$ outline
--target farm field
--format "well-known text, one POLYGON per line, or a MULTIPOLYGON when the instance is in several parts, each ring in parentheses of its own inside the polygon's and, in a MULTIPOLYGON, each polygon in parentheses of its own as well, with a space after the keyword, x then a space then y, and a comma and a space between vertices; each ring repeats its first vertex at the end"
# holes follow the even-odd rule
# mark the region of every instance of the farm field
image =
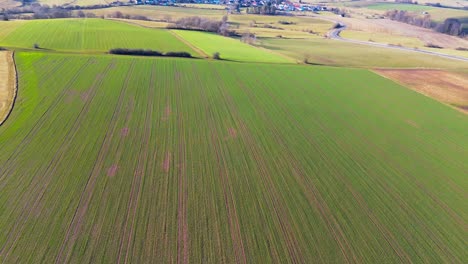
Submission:
POLYGON ((354 3, 347 4, 348 7, 357 11, 363 11, 369 14, 377 12, 382 14, 389 10, 402 10, 419 13, 423 12, 427 12, 431 15, 431 19, 437 22, 443 22, 446 18, 466 17, 468 16, 466 10, 455 9, 451 8, 443 8, 421 5, 406 4, 384 3, 365 3, 358 2, 354 3))
MULTIPOLYGON (((21 21, 19 26, 15 25, 17 21, 9 22, 0 22, 3 26, 16 28, 0 36, 0 46, 24 48, 32 49, 36 42, 40 47, 46 51, 54 50, 71 52, 106 52, 112 48, 133 48, 152 49, 165 52, 170 51, 185 51, 197 56, 196 53, 166 30, 158 30, 146 28, 112 20, 94 19, 56 19, 52 20, 35 20, 25 22, 21 21)), ((5 30, 0 30, 1 34, 5 30)))
POLYGON ((405 4, 385 3, 375 3, 367 5, 366 4, 366 8, 374 10, 381 10, 385 11, 390 10, 394 10, 417 11, 429 11, 435 9, 434 7, 428 6, 409 4, 405 4))
POLYGON ((5 121, 12 107, 16 90, 16 78, 15 67, 13 61, 12 52, 8 51, 0 51, 0 125, 5 121))
POLYGON ((365 41, 372 41, 382 43, 397 45, 402 45, 408 47, 421 47, 425 45, 425 43, 419 39, 415 37, 401 36, 397 36, 386 33, 372 32, 361 31, 351 30, 345 30, 339 35, 344 38, 365 41))
POLYGON ((464 7, 468 6, 468 1, 466 0, 446 0, 442 1, 438 0, 419 0, 418 3, 421 4, 434 4, 441 3, 441 1, 444 6, 455 7, 464 7))
POLYGON ((110 8, 96 9, 92 11, 98 16, 107 16, 119 11, 125 14, 133 15, 142 15, 154 20, 172 20, 174 21, 181 18, 189 16, 198 16, 205 17, 213 19, 221 19, 223 15, 225 15, 227 11, 221 10, 206 9, 196 8, 188 8, 168 6, 131 6, 127 7, 112 7, 110 8))
MULTIPOLYGON (((451 52, 456 51, 456 48, 468 46, 468 40, 461 38, 444 34, 438 33, 432 30, 414 26, 405 23, 383 19, 369 19, 347 18, 335 18, 339 21, 347 25, 348 29, 341 34, 350 34, 349 30, 356 34, 360 34, 363 38, 367 33, 369 38, 374 34, 378 36, 383 42, 407 42, 410 46, 412 41, 414 41, 413 45, 420 44, 424 45, 428 43, 432 43, 444 47, 444 50, 439 50, 439 52, 451 52), (422 42, 416 43, 417 39, 422 42), (355 31, 361 31, 358 33, 355 31)), ((468 52, 464 52, 466 57, 468 56, 468 52)))
MULTIPOLYGON (((437 48, 429 48, 424 46, 428 44, 433 42, 425 42, 418 38, 406 36, 393 35, 386 33, 370 32, 349 30, 345 30, 340 34, 343 38, 364 41, 369 41, 378 43, 382 43, 392 45, 402 46, 412 48, 417 48, 421 50, 435 51, 436 52, 450 55, 454 55, 468 58, 468 51, 463 51, 454 49, 446 48, 439 49, 437 48)), ((443 39, 439 39, 438 43, 442 43, 446 44, 448 42, 443 42, 443 39)), ((464 41, 460 39, 460 43, 464 41)))
POLYGON ((207 54, 212 55, 216 52, 220 53, 222 59, 243 62, 257 62, 280 63, 295 63, 292 59, 285 57, 268 50, 263 50, 247 44, 235 39, 225 37, 215 34, 202 32, 182 30, 173 30, 173 32, 181 37, 207 54))
MULTIPOLYGON (((227 15, 232 28, 240 32, 248 31, 252 33, 256 33, 259 37, 268 37, 280 35, 284 35, 287 37, 310 37, 309 30, 321 34, 325 34, 333 25, 333 23, 306 16, 269 16, 250 14, 246 14, 244 10, 241 15, 235 14, 227 15), (283 21, 293 22, 289 25, 285 25, 278 22, 283 21), (280 29, 265 28, 265 26, 272 26, 280 29)), ((99 16, 111 16, 118 11, 130 15, 143 15, 150 19, 167 22, 172 22, 184 17, 191 16, 198 16, 216 20, 221 20, 223 16, 227 14, 225 10, 177 7, 154 6, 134 6, 130 7, 117 7, 93 10, 92 12, 99 16)), ((143 25, 148 24, 148 21, 135 22, 143 25)), ((159 24, 159 26, 164 26, 168 24, 159 24)))
POLYGON ((273 50, 302 62, 305 57, 308 57, 310 63, 326 65, 356 67, 373 68, 377 67, 402 68, 430 68, 439 69, 468 70, 468 65, 465 63, 433 56, 403 51, 342 42, 323 38, 315 38, 313 39, 261 39, 259 45, 264 48, 273 50))
POLYGON ((385 77, 389 78, 425 95, 436 99, 440 101, 453 106, 466 113, 468 113, 468 73, 456 72, 451 72, 436 70, 421 70, 407 69, 403 70, 391 69, 381 69, 375 71, 385 77))
POLYGON ((157 258, 160 262, 209 263, 234 262, 260 263, 317 262, 444 262, 461 263, 467 258, 464 224, 468 216, 465 204, 468 137, 468 119, 464 114, 394 83, 367 70, 327 67, 269 64, 217 62, 204 60, 160 59, 106 56, 64 55, 20 52, 16 55, 20 86, 18 104, 8 122, 0 128, 0 246, 0 262, 140 262, 157 258))

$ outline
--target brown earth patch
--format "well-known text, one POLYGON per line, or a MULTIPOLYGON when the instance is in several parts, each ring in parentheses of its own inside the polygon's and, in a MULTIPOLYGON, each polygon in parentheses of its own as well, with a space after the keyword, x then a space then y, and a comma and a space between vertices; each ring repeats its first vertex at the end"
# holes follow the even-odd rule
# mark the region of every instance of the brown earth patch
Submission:
POLYGON ((399 83, 418 92, 444 103, 454 106, 462 112, 468 114, 468 74, 464 73, 458 73, 439 70, 401 69, 379 69, 374 71, 383 76, 399 83))
POLYGON ((112 166, 108 168, 107 172, 107 176, 108 176, 112 177, 116 175, 118 168, 119 167, 116 164, 112 165, 112 166))
POLYGON ((168 173, 170 168, 171 157, 171 153, 169 152, 167 152, 163 162, 163 167, 162 165, 164 172, 168 173))
POLYGON ((69 90, 65 92, 65 97, 64 99, 65 103, 69 104, 73 102, 78 95, 78 92, 75 90, 69 90))
POLYGON ((81 102, 87 102, 89 100, 90 96, 90 91, 84 91, 86 92, 82 92, 80 95, 80 99, 83 101, 81 102))
POLYGON ((121 129, 121 136, 125 137, 129 135, 129 128, 127 127, 125 127, 121 129))
POLYGON ((230 128, 228 129, 229 137, 232 138, 236 138, 237 136, 237 132, 234 128, 230 128))
POLYGON ((171 114, 171 110, 170 106, 166 106, 164 112, 162 119, 163 121, 167 121, 169 118, 171 114))
POLYGON ((416 128, 419 128, 419 125, 415 122, 412 120, 406 120, 406 123, 416 128))
POLYGON ((16 73, 15 66, 13 58, 13 53, 9 51, 0 52, 0 126, 5 121, 12 109, 14 102, 16 94, 17 87, 16 82, 16 73))

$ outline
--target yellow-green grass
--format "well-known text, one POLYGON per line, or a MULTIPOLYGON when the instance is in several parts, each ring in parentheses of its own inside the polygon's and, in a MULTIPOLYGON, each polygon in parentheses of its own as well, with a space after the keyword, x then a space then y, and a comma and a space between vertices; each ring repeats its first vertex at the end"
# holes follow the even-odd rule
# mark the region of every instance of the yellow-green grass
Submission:
POLYGON ((428 4, 437 4, 437 3, 441 4, 445 6, 454 7, 464 7, 468 6, 468 1, 464 0, 442 0, 444 1, 436 0, 418 0, 420 1, 416 1, 421 5, 428 4))
POLYGON ((266 16, 246 14, 239 15, 229 15, 229 21, 233 23, 233 28, 237 30, 234 26, 239 25, 239 31, 249 31, 257 34, 261 37, 268 37, 275 36, 280 34, 288 37, 301 38, 306 38, 312 36, 309 32, 311 31, 317 34, 322 35, 329 31, 333 24, 331 22, 304 16, 296 16, 292 17, 288 16, 266 16), (294 24, 287 25, 281 24, 280 21, 292 22, 294 24), (271 26, 282 29, 279 29, 264 28, 267 26, 271 26))
POLYGON ((344 5, 355 13, 363 13, 369 15, 377 13, 382 14, 389 10, 405 10, 411 12, 417 13, 422 15, 422 12, 427 12, 431 15, 431 19, 437 22, 443 22, 446 18, 463 17, 468 17, 468 11, 459 9, 449 8, 441 8, 429 6, 421 5, 406 4, 384 3, 360 2, 351 2, 344 5))
POLYGON ((431 16, 431 20, 432 19, 437 22, 443 22, 445 19, 450 18, 462 18, 466 19, 468 16, 468 11, 466 10, 460 10, 448 8, 436 8, 428 12, 431 16))
POLYGON ((145 27, 149 28, 162 29, 167 29, 167 26, 171 24, 170 23, 157 21, 143 20, 126 19, 122 19, 110 18, 110 19, 127 23, 131 24, 145 27))
POLYGON ((260 49, 242 42, 240 40, 221 36, 216 34, 203 32, 182 30, 174 30, 173 32, 204 52, 209 55, 213 55, 214 53, 219 52, 222 59, 243 62, 256 62, 279 63, 293 63, 294 61, 271 51, 260 49))
POLYGON ((459 50, 446 48, 441 49, 435 48, 422 47, 421 50, 426 50, 434 52, 436 52, 444 54, 457 56, 466 57, 468 58, 468 51, 459 50))
POLYGON ((387 44, 397 45, 401 45, 407 47, 422 47, 426 44, 419 39, 415 37, 410 37, 390 34, 386 33, 374 32, 359 31, 353 30, 346 30, 340 33, 343 38, 359 40, 364 41, 370 41, 387 44))
POLYGON ((147 261, 201 263, 397 263, 405 262, 463 263, 466 258, 467 181, 468 117, 449 107, 396 84, 366 70, 292 65, 232 63, 201 60, 138 58, 127 57, 17 53, 19 73, 19 97, 12 115, 0 132, 0 263, 143 263, 147 261))
POLYGON ((0 21, 0 42, 10 34, 18 28, 24 24, 28 22, 27 21, 21 20, 16 20, 14 21, 0 21))
POLYGON ((408 4, 387 3, 374 3, 366 5, 366 8, 373 10, 381 10, 385 11, 390 10, 394 10, 415 11, 429 11, 433 9, 433 7, 420 5, 408 4))
POLYGON ((305 58, 309 58, 310 63, 341 66, 364 67, 383 67, 406 68, 436 68, 459 69, 468 69, 466 62, 447 59, 442 58, 425 54, 419 54, 414 52, 404 51, 343 42, 329 39, 319 38, 313 39, 261 39, 261 46, 284 54, 297 60, 302 62, 305 58))
POLYGON ((146 28, 117 21, 98 19, 56 19, 52 20, 35 20, 26 22, 21 25, 4 37, 0 37, 0 45, 12 47, 25 48, 32 48, 36 42, 40 48, 46 50, 76 52, 105 52, 113 48, 132 48, 151 49, 164 52, 171 51, 186 51, 195 55, 196 53, 166 30, 159 30, 146 28))

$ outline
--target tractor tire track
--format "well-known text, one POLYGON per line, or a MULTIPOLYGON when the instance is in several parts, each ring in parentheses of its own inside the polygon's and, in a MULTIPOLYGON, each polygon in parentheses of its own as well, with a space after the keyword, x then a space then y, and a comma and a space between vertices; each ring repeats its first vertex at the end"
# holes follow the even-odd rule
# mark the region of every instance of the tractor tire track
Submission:
MULTIPOLYGON (((30 186, 33 186, 34 189, 27 192, 33 194, 38 193, 31 207, 29 203, 26 202, 22 208, 19 218, 21 219, 16 221, 14 227, 10 231, 4 246, 0 250, 0 255, 4 255, 7 258, 13 246, 19 238, 31 214, 37 207, 46 191, 51 178, 45 179, 38 176, 41 175, 52 176, 64 156, 64 154, 69 147, 72 140, 75 136, 79 126, 80 121, 88 112, 89 103, 83 106, 76 118, 71 128, 67 132, 59 148, 43 172, 38 172, 34 175, 30 186), (15 232, 17 235, 9 248, 6 250, 6 246, 15 232), (43 184, 39 184, 45 181, 47 181, 43 184)), ((98 81, 94 83, 92 89, 95 93, 96 87, 100 84, 98 79, 98 81)))
POLYGON ((208 122, 212 136, 211 137, 211 144, 214 148, 220 177, 222 182, 223 193, 227 214, 227 218, 236 261, 236 263, 247 263, 246 255, 240 228, 239 217, 235 206, 232 188, 232 184, 230 183, 227 163, 221 151, 221 146, 220 139, 217 135, 221 133, 216 128, 214 116, 215 116, 211 109, 210 104, 206 98, 209 98, 205 90, 203 88, 201 98, 203 99, 206 113, 209 113, 209 118, 208 122))
POLYGON ((71 249, 75 242, 80 231, 83 219, 87 211, 87 209, 90 203, 95 184, 104 164, 105 159, 108 154, 113 138, 116 133, 117 125, 117 120, 121 113, 124 100, 124 96, 129 84, 129 77, 133 73, 135 65, 135 61, 133 61, 127 74, 127 77, 122 86, 117 104, 107 128, 107 132, 102 142, 98 156, 81 195, 74 214, 68 227, 60 249, 56 257, 55 263, 62 263, 67 262, 72 250, 70 249, 63 260, 63 255, 66 248, 70 245, 71 249))
POLYGON ((135 169, 131 190, 129 201, 127 208, 126 218, 124 228, 123 237, 122 237, 118 255, 119 257, 117 262, 121 264, 121 254, 123 254, 123 249, 126 248, 124 263, 128 263, 130 249, 132 245, 131 241, 133 241, 136 216, 141 194, 142 185, 144 181, 144 177, 146 173, 146 168, 148 164, 149 150, 149 144, 151 137, 151 130, 152 132, 151 124, 153 117, 154 93, 155 71, 155 67, 153 63, 152 67, 150 81, 150 86, 148 94, 149 98, 149 102, 146 108, 146 113, 144 123, 144 131, 143 140, 141 140, 140 150, 143 149, 140 153, 136 170, 135 169), (127 234, 129 220, 131 217, 130 229, 127 234))
MULTIPOLYGON (((367 215, 371 221, 381 233, 387 242, 398 256, 402 262, 411 262, 411 258, 409 256, 398 243, 393 235, 378 219, 373 213, 364 201, 364 200, 352 186, 352 185, 348 180, 341 176, 341 174, 330 168, 332 172, 335 171, 334 175, 337 175, 340 181, 344 183, 346 187, 350 192, 363 210, 367 215)), ((325 155, 316 144, 314 140, 310 138, 305 128, 300 121, 293 117, 294 116, 289 110, 281 101, 278 97, 271 92, 267 87, 261 86, 266 93, 275 101, 276 105, 280 106, 286 117, 294 124, 297 129, 299 129, 310 144, 315 145, 317 151, 321 153, 321 157, 325 155)), ((332 132, 321 123, 317 123, 323 131, 328 131, 330 135, 332 132)), ((346 144, 346 141, 341 143, 346 144)))
MULTIPOLYGON (((32 128, 15 149, 10 156, 5 162, 4 164, 7 164, 4 169, 0 171, 0 182, 4 182, 3 179, 10 174, 16 165, 14 161, 17 157, 28 145, 35 137, 36 133, 41 130, 46 120, 48 120, 51 114, 55 112, 54 110, 59 104, 62 100, 65 95, 67 90, 71 88, 75 81, 81 76, 81 72, 89 66, 91 60, 89 60, 81 66, 74 76, 70 80, 55 99, 51 105, 47 108, 32 128)), ((57 68, 58 69, 60 65, 58 65, 57 68)), ((4 187, 2 185, 0 188, 4 187)))
MULTIPOLYGON (((184 118, 182 105, 184 101, 181 89, 183 88, 179 86, 177 88, 177 116, 178 140, 178 173, 178 207, 177 220, 178 224, 177 253, 177 263, 189 264, 189 235, 187 213, 188 192, 186 167, 187 165, 186 146, 184 134, 186 131, 184 125, 184 118)), ((181 77, 176 74, 175 78, 177 79, 181 77)))
MULTIPOLYGON (((291 152, 287 156, 289 157, 288 161, 292 163, 293 174, 299 183, 299 185, 303 187, 303 190, 310 204, 313 204, 321 216, 329 231, 338 245, 346 263, 359 262, 357 258, 354 254, 350 245, 346 238, 346 237, 339 224, 333 216, 330 209, 327 205, 325 201, 321 196, 320 192, 316 189, 315 185, 307 180, 307 174, 303 171, 295 158, 294 160, 291 152)), ((276 139, 281 145, 283 151, 289 152, 289 147, 279 135, 280 134, 275 126, 270 125, 271 131, 276 135, 276 139)), ((249 96, 252 105, 258 105, 254 101, 260 99, 252 99, 256 97, 242 82, 239 87, 249 96)), ((257 109, 258 112, 267 124, 272 124, 272 120, 267 119, 265 113, 261 112, 257 109)))
MULTIPOLYGON (((275 185, 268 171, 269 166, 267 161, 263 158, 262 151, 259 147, 255 139, 253 138, 251 133, 239 115, 239 111, 236 106, 231 95, 227 93, 228 88, 224 86, 220 89, 219 89, 225 101, 231 115, 238 125, 241 131, 240 135, 244 142, 246 142, 246 146, 250 146, 255 162, 258 166, 259 171, 264 183, 266 183, 265 187, 269 190, 267 194, 268 195, 271 208, 275 211, 276 220, 285 239, 288 253, 294 263, 302 263, 301 257, 305 255, 301 251, 302 249, 299 245, 298 241, 294 234, 294 230, 291 225, 292 219, 286 209, 287 207, 283 199, 275 185)), ((223 84, 221 72, 213 68, 213 72, 215 73, 219 83, 223 84)), ((227 163, 223 156, 221 155, 225 168, 227 168, 227 163)), ((244 260, 245 258, 245 252, 244 254, 244 260)))
MULTIPOLYGON (((392 156, 386 153, 383 149, 367 139, 365 135, 354 127, 349 120, 343 119, 343 117, 339 115, 335 115, 335 118, 347 125, 349 129, 356 137, 361 138, 361 142, 366 142, 366 146, 369 150, 370 153, 376 150, 380 153, 380 156, 384 157, 390 167, 396 170, 400 175, 404 175, 410 178, 423 193, 427 195, 437 204, 461 226, 466 226, 466 223, 454 211, 441 201, 418 180, 408 170, 403 168, 392 156)), ((397 204, 408 216, 414 215, 414 212, 404 198, 396 194, 397 192, 385 182, 380 182, 388 195, 392 196, 392 199, 399 201, 397 204)), ((428 226, 426 223, 417 219, 418 224, 424 229, 437 247, 451 259, 457 259, 445 245, 434 233, 428 226)), ((406 230, 400 228, 399 231, 404 236, 407 241, 414 241, 413 237, 408 234, 406 230)), ((346 142, 341 140, 341 144, 351 146, 346 142)), ((415 140, 422 142, 419 138, 415 140)), ((368 171, 370 175, 374 172, 368 171)), ((319 87, 323 90, 327 90, 322 87, 319 87)), ((353 113, 354 117, 357 117, 357 115, 353 113)), ((344 100, 343 104, 347 104, 344 100)), ((365 164, 364 160, 361 164, 365 164)), ((414 151, 413 154, 417 155, 414 151)))

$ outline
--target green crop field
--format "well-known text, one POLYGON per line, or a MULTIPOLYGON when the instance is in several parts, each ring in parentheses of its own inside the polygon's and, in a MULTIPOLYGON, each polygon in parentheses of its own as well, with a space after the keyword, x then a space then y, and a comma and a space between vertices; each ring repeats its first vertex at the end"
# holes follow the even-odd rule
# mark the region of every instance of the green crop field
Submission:
POLYGON ((366 5, 366 8, 374 10, 396 10, 415 11, 429 11, 434 8, 427 6, 418 5, 410 4, 405 4, 385 3, 374 3, 376 4, 372 4, 366 5))
POLYGON ((212 55, 216 52, 220 53, 222 59, 244 62, 257 62, 280 63, 289 63, 294 62, 290 59, 268 50, 263 50, 253 46, 244 43, 239 40, 225 37, 215 34, 202 32, 182 30, 174 30, 175 33, 207 54, 212 55))
POLYGON ((141 263, 153 260, 162 263, 314 263, 399 263, 403 262, 462 263, 468 258, 465 226, 468 215, 466 206, 468 139, 468 117, 458 111, 396 84, 367 70, 316 66, 244 63, 162 58, 71 55, 34 52, 16 52, 19 77, 19 94, 13 113, 0 130, 0 262, 57 263, 141 263))
MULTIPOLYGON (((118 21, 98 19, 55 19, 53 20, 44 20, 1 22, 0 25, 5 25, 5 28, 11 27, 15 30, 10 30, 0 36, 0 46, 4 46, 24 48, 32 48, 36 42, 44 50, 74 51, 96 51, 98 52, 107 51, 112 48, 132 48, 153 49, 161 51, 186 51, 196 55, 196 53, 166 30, 151 29, 138 26, 132 25, 118 21), (20 23, 19 27, 16 23, 20 23)), ((0 29, 0 33, 3 33, 4 29, 0 29)))
POLYGON ((259 45, 264 48, 269 49, 300 61, 307 57, 310 63, 339 66, 362 67, 366 68, 373 67, 412 68, 420 67, 429 68, 439 68, 463 70, 468 70, 468 66, 466 63, 418 53, 378 47, 373 47, 351 43, 347 43, 323 38, 299 39, 261 39, 259 45))

